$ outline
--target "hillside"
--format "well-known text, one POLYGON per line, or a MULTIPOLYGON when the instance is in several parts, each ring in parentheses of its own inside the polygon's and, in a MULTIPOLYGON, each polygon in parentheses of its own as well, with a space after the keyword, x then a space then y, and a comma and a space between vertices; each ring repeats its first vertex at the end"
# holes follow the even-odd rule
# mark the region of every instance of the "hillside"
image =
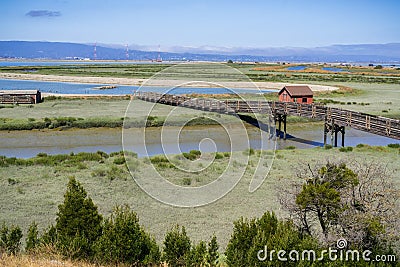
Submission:
MULTIPOLYGON (((400 44, 396 43, 389 44, 336 45, 323 47, 307 48, 284 47, 282 48, 231 48, 215 47, 207 48, 203 47, 197 48, 178 47, 164 48, 171 52, 161 52, 160 56, 163 60, 192 61, 226 61, 230 59, 237 62, 278 61, 305 62, 366 62, 377 63, 375 62, 398 64, 400 61, 400 44)), ((58 60, 71 59, 94 59, 94 45, 73 43, 57 42, 15 41, 0 41, 0 58, 27 59, 54 59, 58 60)), ((96 59, 103 60, 124 60, 127 58, 125 48, 121 46, 105 45, 96 45, 96 59)), ((134 60, 156 60, 160 54, 156 51, 144 51, 147 47, 141 46, 143 50, 129 49, 129 59, 134 60)))

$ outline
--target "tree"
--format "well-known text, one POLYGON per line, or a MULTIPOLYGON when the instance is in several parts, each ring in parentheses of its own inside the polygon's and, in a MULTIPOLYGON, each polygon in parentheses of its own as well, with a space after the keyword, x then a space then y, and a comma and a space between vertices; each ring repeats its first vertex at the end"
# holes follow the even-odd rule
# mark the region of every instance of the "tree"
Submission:
POLYGON ((247 266, 247 260, 248 252, 252 245, 253 240, 257 233, 257 220, 253 219, 249 220, 242 217, 237 221, 234 222, 234 226, 233 233, 228 243, 227 248, 225 253, 227 258, 227 262, 229 266, 247 266))
POLYGON ((0 252, 4 251, 8 254, 12 254, 14 255, 19 252, 21 243, 22 233, 22 232, 19 226, 14 226, 13 224, 10 228, 3 223, 2 227, 0 229, 0 252))
POLYGON ((204 241, 200 241, 196 246, 193 246, 189 253, 186 254, 185 261, 186 266, 191 267, 204 266, 206 263, 207 251, 207 247, 205 242, 204 241))
POLYGON ((317 219, 321 228, 323 234, 327 238, 330 226, 336 224, 339 215, 344 207, 342 204, 340 190, 350 187, 354 188, 359 182, 356 174, 343 163, 337 165, 335 164, 328 163, 324 166, 312 177, 305 182, 300 192, 296 197, 296 203, 299 207, 304 215, 304 221, 305 231, 310 234, 310 220, 317 219))
POLYGON ((132 265, 140 263, 158 263, 160 253, 157 245, 144 230, 140 225, 137 215, 127 206, 120 207, 117 207, 109 218, 104 221, 103 229, 103 233, 96 243, 95 248, 97 260, 104 263, 112 263, 116 265, 123 263, 132 265))
MULTIPOLYGON (((282 221, 278 220, 274 213, 266 212, 261 218, 249 220, 241 218, 240 220, 234 223, 234 231, 228 244, 226 252, 228 266, 296 266, 300 263, 297 261, 280 261, 275 255, 271 258, 268 252, 273 250, 277 251, 284 250, 288 252, 293 250, 302 251, 303 249, 319 251, 319 246, 318 242, 310 237, 299 232, 295 226, 291 221, 282 221), (241 241, 245 242, 244 247, 241 241), (264 251, 266 247, 268 251, 264 251)), ((312 262, 303 261, 301 266, 310 266, 312 262)))
POLYGON ((301 184, 297 183, 290 187, 282 188, 280 199, 282 205, 288 209, 296 225, 304 232, 317 238, 326 243, 331 244, 343 236, 353 248, 366 249, 373 251, 388 251, 392 243, 398 238, 399 212, 396 208, 399 192, 391 181, 391 176, 386 167, 380 163, 364 161, 360 163, 354 160, 347 163, 341 162, 330 162, 318 164, 297 170, 297 176, 303 180, 301 184), (322 238, 318 234, 323 233, 322 238))
POLYGON ((209 243, 208 242, 207 261, 208 265, 212 267, 215 266, 219 257, 218 251, 219 247, 216 236, 214 235, 213 235, 209 243))
POLYGON ((181 231, 179 225, 177 225, 169 231, 165 236, 163 254, 163 258, 169 266, 185 266, 185 259, 190 251, 191 247, 191 242, 189 237, 187 236, 186 231, 184 226, 182 226, 181 231))
POLYGON ((27 234, 25 250, 28 252, 35 248, 40 244, 40 240, 38 234, 38 224, 37 226, 36 222, 32 222, 28 229, 27 234))
POLYGON ((57 234, 57 245, 61 250, 63 254, 72 258, 90 258, 93 254, 93 243, 97 240, 101 233, 101 227, 102 217, 99 213, 97 208, 90 197, 87 197, 87 193, 81 185, 74 177, 70 177, 66 192, 64 196, 64 203, 58 206, 59 212, 58 210, 55 227, 57 234))
POLYGON ((228 64, 232 64, 233 62, 230 58, 227 62, 228 64))

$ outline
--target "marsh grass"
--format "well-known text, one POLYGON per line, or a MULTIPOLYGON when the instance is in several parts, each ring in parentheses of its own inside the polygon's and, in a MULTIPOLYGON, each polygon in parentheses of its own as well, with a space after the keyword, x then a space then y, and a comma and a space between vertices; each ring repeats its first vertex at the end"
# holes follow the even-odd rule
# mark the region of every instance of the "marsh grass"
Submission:
MULTIPOLYGON (((233 190, 219 200, 203 207, 184 209, 166 205, 155 200, 142 191, 132 178, 125 165, 117 165, 113 163, 114 159, 121 156, 121 152, 108 155, 109 157, 94 155, 80 156, 88 160, 82 161, 87 167, 83 169, 64 166, 68 159, 79 154, 58 156, 54 164, 36 164, 36 158, 49 158, 43 154, 33 159, 22 160, 34 163, 18 165, 19 159, 12 159, 13 164, 3 165, 0 169, 0 201, 1 205, 0 222, 4 221, 8 224, 18 224, 26 231, 31 221, 37 221, 41 233, 54 220, 57 208, 62 201, 66 185, 70 176, 74 176, 82 183, 88 194, 98 206, 101 213, 107 216, 117 204, 127 204, 138 214, 141 224, 156 237, 160 245, 168 228, 178 223, 185 226, 193 241, 205 240, 215 233, 223 251, 233 228, 233 222, 242 216, 247 217, 260 217, 266 210, 274 211, 281 217, 287 216, 280 206, 277 196, 277 184, 287 185, 298 179, 295 170, 307 163, 312 164, 329 159, 341 159, 366 161, 373 160, 387 164, 388 168, 393 171, 393 180, 396 186, 400 187, 399 153, 397 148, 383 147, 373 147, 365 145, 353 148, 352 153, 340 153, 338 147, 327 150, 322 148, 287 150, 279 150, 269 173, 261 187, 253 193, 247 192, 252 177, 251 173, 257 167, 257 155, 262 152, 255 150, 247 166, 238 161, 232 162, 234 172, 246 167, 244 176, 233 190)), ((191 178, 189 187, 208 183, 214 179, 216 174, 223 172, 230 157, 229 153, 223 153, 225 157, 215 160, 208 170, 189 177, 175 169, 162 166, 160 170, 164 172, 171 181, 179 185, 188 184, 191 178)), ((152 164, 167 164, 165 157, 139 158, 127 156, 127 165, 136 167, 132 175, 146 175, 152 164)), ((249 156, 240 152, 234 152, 234 156, 245 158, 249 156)), ((175 161, 182 161, 183 155, 171 156, 175 161)), ((75 161, 70 161, 72 167, 75 161)), ((157 188, 157 183, 151 185, 157 188)))

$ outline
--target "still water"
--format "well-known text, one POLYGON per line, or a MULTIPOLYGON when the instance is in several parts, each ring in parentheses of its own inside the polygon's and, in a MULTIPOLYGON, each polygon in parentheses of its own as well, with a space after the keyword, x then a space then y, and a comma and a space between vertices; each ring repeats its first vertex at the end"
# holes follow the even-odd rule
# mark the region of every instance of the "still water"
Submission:
MULTIPOLYGON (((29 158, 34 156, 41 152, 52 154, 63 154, 73 152, 95 152, 100 150, 108 153, 123 150, 121 129, 97 128, 91 129, 73 129, 61 131, 55 130, 40 130, 12 132, 1 132, 0 154, 9 157, 29 158)), ((187 152, 194 149, 199 149, 199 141, 203 138, 210 138, 215 142, 217 151, 221 152, 230 151, 230 143, 223 128, 216 126, 193 126, 186 128, 187 132, 183 133, 179 141, 179 148, 175 147, 172 141, 175 138, 165 138, 161 144, 160 139, 160 128, 147 128, 146 143, 146 151, 143 147, 143 139, 137 139, 133 144, 133 150, 139 156, 163 154, 165 150, 172 154, 177 154, 183 152, 187 152)), ((322 125, 314 125, 303 128, 295 127, 288 131, 289 135, 287 140, 278 140, 276 146, 279 150, 289 146, 295 146, 300 149, 306 148, 310 148, 323 145, 322 125)), ((345 146, 354 146, 360 143, 372 145, 380 145, 384 146, 391 143, 397 143, 400 141, 371 134, 348 128, 346 132, 345 146)), ((259 134, 259 129, 254 127, 247 128, 248 136, 244 135, 236 140, 243 140, 235 146, 241 151, 249 147, 247 141, 250 141, 250 146, 255 149, 259 149, 261 138, 259 134)), ((128 129, 130 136, 138 136, 144 129, 136 128, 128 129)), ((176 129, 165 127, 164 134, 168 137, 170 133, 175 133, 176 129)), ((214 147, 207 147, 202 146, 202 151, 207 152, 212 152, 214 147)))
MULTIPOLYGON (((40 81, 18 80, 0 79, 0 90, 39 90, 42 92, 66 94, 83 94, 88 95, 92 94, 113 95, 125 95, 130 94, 139 89, 139 86, 132 86, 118 85, 117 88, 104 90, 95 89, 106 84, 69 83, 63 82, 50 82, 40 81)), ((174 94, 189 94, 193 93, 210 94, 232 94, 232 90, 238 93, 253 93, 256 91, 249 89, 233 89, 229 90, 224 88, 206 88, 184 87, 178 87, 168 92, 174 94)), ((158 92, 160 93, 165 92, 170 88, 160 87, 140 87, 140 90, 144 92, 158 92)), ((260 90, 259 92, 268 93, 276 90, 260 90)))

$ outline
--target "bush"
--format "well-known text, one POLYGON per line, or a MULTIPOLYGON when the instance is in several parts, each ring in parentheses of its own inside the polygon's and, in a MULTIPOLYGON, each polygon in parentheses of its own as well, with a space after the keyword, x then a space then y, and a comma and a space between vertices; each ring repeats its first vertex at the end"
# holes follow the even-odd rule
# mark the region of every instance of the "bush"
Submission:
POLYGON ((186 233, 185 227, 182 226, 181 231, 179 226, 177 225, 168 232, 165 237, 164 243, 163 256, 163 260, 170 266, 185 266, 185 260, 187 256, 190 252, 191 246, 191 242, 189 238, 186 233))
POLYGON ((106 175, 112 182, 115 179, 123 178, 125 173, 122 169, 116 166, 111 166, 111 168, 107 171, 107 175, 106 175))
POLYGON ((248 148, 250 149, 246 149, 243 153, 245 155, 246 155, 250 156, 255 154, 255 150, 252 148, 248 148))
POLYGON ((12 254, 14 255, 19 252, 21 243, 22 233, 22 232, 19 226, 14 226, 13 224, 10 228, 3 223, 2 227, 0 229, 0 254, 2 250, 3 251, 10 255, 12 254))
POLYGON ((190 160, 193 161, 199 158, 200 158, 201 154, 201 151, 197 150, 192 150, 188 153, 184 152, 182 154, 185 158, 190 160))
POLYGON ((284 148, 288 150, 292 150, 296 149, 296 146, 288 146, 284 148))
POLYGON ((156 155, 158 156, 154 156, 150 158, 150 162, 153 164, 165 163, 169 163, 169 162, 168 158, 164 155, 156 155))
POLYGON ((95 206, 91 198, 87 196, 86 192, 79 182, 78 183, 74 177, 71 177, 67 186, 67 190, 64 196, 64 202, 58 206, 58 210, 55 227, 58 241, 56 244, 61 254, 72 258, 85 259, 91 258, 93 255, 93 245, 101 233, 101 227, 102 217, 98 212, 97 206, 95 206))
POLYGON ((125 159, 122 155, 122 157, 120 156, 116 158, 113 160, 114 165, 115 164, 120 165, 125 164, 125 159))
POLYGON ((280 262, 276 256, 270 261, 268 251, 275 249, 281 249, 287 251, 295 250, 300 251, 304 249, 311 249, 318 250, 318 243, 310 237, 299 232, 294 224, 289 221, 279 221, 273 212, 267 212, 259 219, 246 220, 242 218, 234 223, 234 229, 230 240, 227 245, 226 254, 228 266, 288 266, 280 262), (265 263, 257 256, 263 256, 267 257, 265 263), (261 254, 258 252, 265 249, 265 246, 270 250, 261 254))
POLYGON ((155 240, 150 237, 139 224, 139 220, 136 214, 126 206, 122 207, 117 207, 108 219, 104 220, 102 234, 95 244, 95 257, 98 262, 115 265, 116 266, 122 263, 130 265, 147 264, 158 264, 160 260, 160 252, 155 240))
POLYGON ((361 143, 359 144, 358 145, 357 143, 356 148, 363 148, 365 145, 361 143))
POLYGON ((205 242, 204 241, 200 241, 197 245, 193 247, 187 255, 185 259, 186 266, 208 266, 206 265, 207 259, 207 247, 205 242))
POLYGON ((353 147, 342 147, 338 150, 341 152, 349 152, 353 151, 353 147))
POLYGON ((323 147, 328 150, 334 148, 332 147, 334 146, 327 144, 323 147))
POLYGON ((35 249, 40 243, 39 237, 38 234, 38 225, 34 222, 32 222, 28 229, 26 241, 25 251, 29 252, 31 250, 35 249))
POLYGON ((186 177, 182 179, 184 180, 182 181, 183 185, 189 186, 189 184, 190 186, 192 181, 191 178, 186 177))
POLYGON ((212 267, 217 266, 217 262, 219 258, 218 249, 219 247, 216 236, 214 234, 208 244, 207 259, 208 266, 212 267))
POLYGON ((391 144, 386 145, 390 148, 400 148, 400 143, 393 143, 391 144))
POLYGON ((221 153, 217 152, 215 155, 215 159, 220 159, 224 158, 224 155, 221 153))

